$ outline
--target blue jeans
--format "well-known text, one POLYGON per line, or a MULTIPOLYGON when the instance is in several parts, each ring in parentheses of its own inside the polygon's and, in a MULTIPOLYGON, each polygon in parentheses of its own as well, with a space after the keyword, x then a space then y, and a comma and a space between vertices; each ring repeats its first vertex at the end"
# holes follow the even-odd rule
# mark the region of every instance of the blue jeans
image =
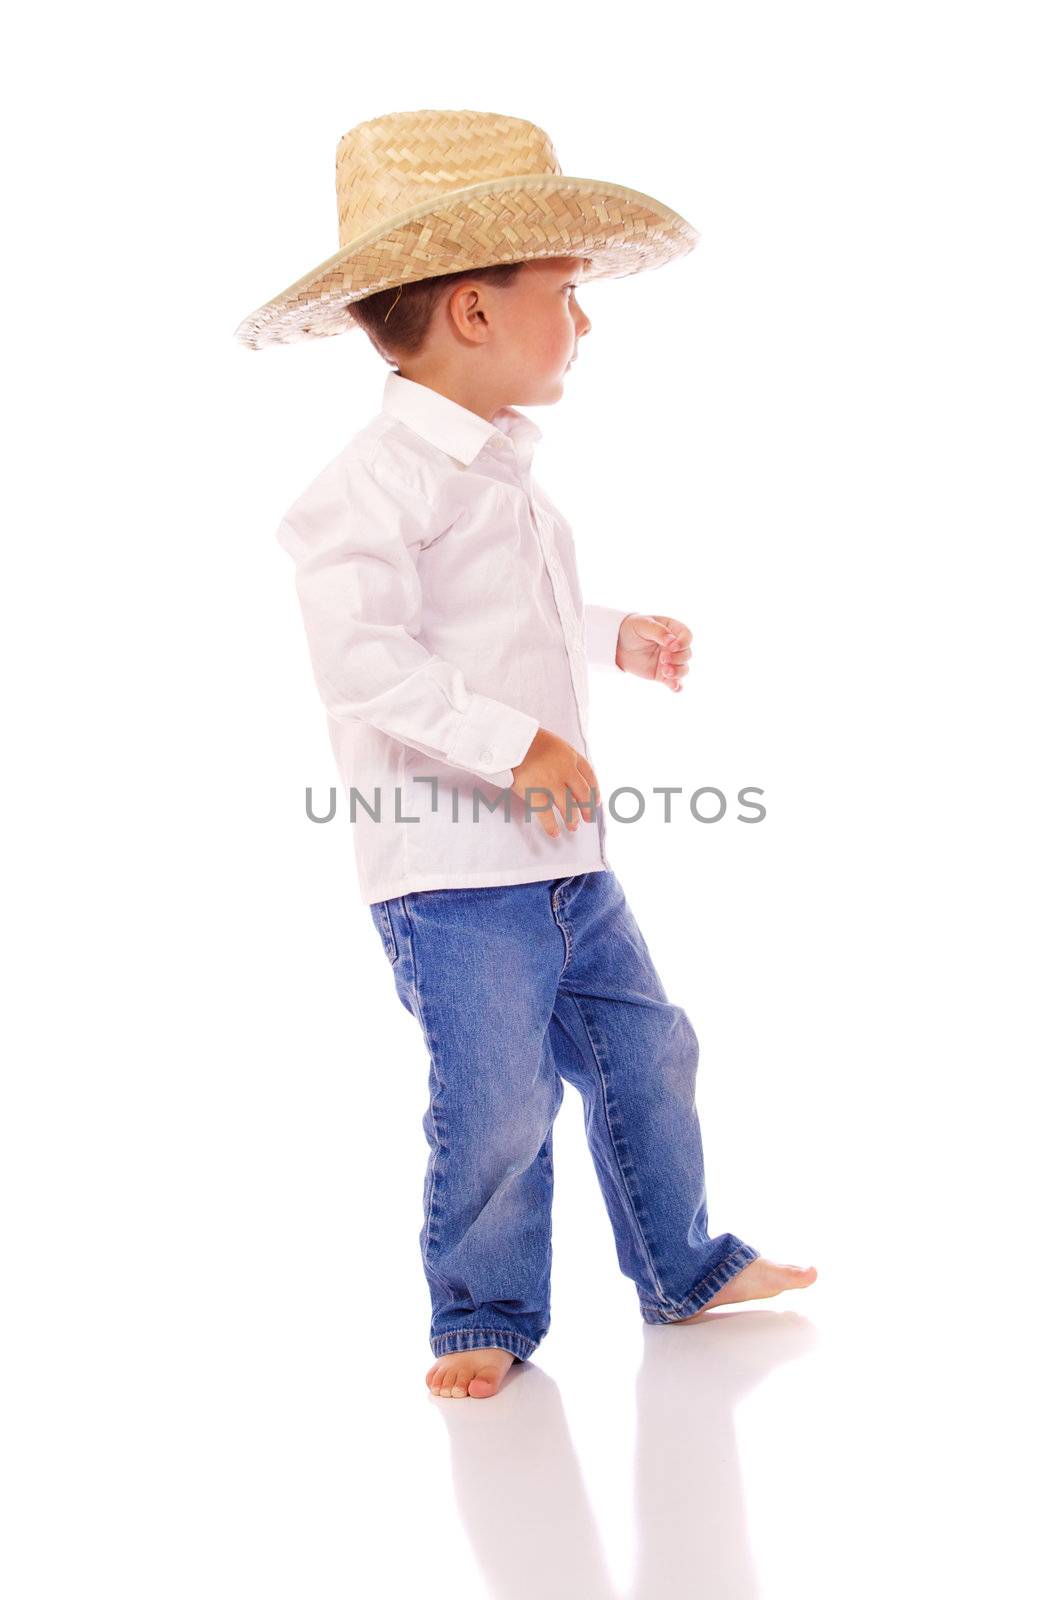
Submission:
POLYGON ((429 1105, 422 1123, 430 1147, 420 1245, 431 1298, 430 1346, 434 1355, 496 1345, 525 1360, 545 1336, 550 1320, 552 1129, 566 1080, 579 1091, 591 1154, 614 1234, 620 1270, 635 1283, 641 1315, 647 1323, 667 1323, 694 1313, 760 1252, 733 1234, 708 1232, 702 1142, 694 1101, 698 1041, 685 1011, 668 1001, 635 919, 612 870, 508 886, 424 890, 370 905, 403 1005, 418 1021, 429 1051, 429 1105))

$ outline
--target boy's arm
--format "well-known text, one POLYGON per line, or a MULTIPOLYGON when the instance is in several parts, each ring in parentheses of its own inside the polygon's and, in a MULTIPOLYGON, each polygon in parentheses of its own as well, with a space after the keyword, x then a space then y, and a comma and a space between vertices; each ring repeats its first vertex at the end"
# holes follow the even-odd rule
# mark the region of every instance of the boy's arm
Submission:
POLYGON ((282 518, 276 537, 296 562, 296 581, 318 690, 331 717, 361 720, 432 758, 461 768, 506 789, 539 728, 537 718, 469 688, 459 667, 428 651, 414 636, 420 628, 421 590, 414 551, 431 531, 429 504, 417 491, 368 461, 343 459, 326 471, 282 518))
POLYGON ((595 605, 585 605, 583 612, 584 643, 588 661, 594 664, 609 667, 620 667, 616 657, 620 624, 631 612, 595 605))

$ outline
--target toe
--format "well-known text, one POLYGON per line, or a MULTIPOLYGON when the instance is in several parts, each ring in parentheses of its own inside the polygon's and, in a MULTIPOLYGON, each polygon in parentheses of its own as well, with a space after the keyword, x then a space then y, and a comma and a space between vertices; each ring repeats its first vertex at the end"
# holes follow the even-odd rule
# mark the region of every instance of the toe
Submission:
POLYGON ((429 1385, 432 1393, 436 1396, 441 1395, 445 1389, 449 1389, 450 1383, 450 1358, 445 1356, 439 1358, 434 1368, 430 1370, 429 1385))
POLYGON ((465 1395, 465 1381, 462 1365, 460 1361, 453 1359, 445 1376, 442 1392, 444 1397, 456 1398, 465 1395))
POLYGON ((495 1394, 499 1387, 502 1375, 497 1365, 493 1364, 477 1367, 469 1381, 468 1390, 470 1396, 477 1398, 485 1398, 495 1394))
POLYGON ((466 1397, 469 1382, 472 1376, 472 1369, 460 1365, 453 1377, 451 1391, 452 1398, 466 1397))
POLYGON ((434 1395, 438 1395, 446 1380, 450 1358, 443 1355, 431 1365, 426 1374, 427 1385, 434 1395))
POLYGON ((797 1289, 810 1286, 816 1279, 816 1269, 811 1267, 803 1267, 791 1264, 781 1264, 777 1270, 776 1279, 777 1287, 775 1292, 797 1289))
POLYGON ((425 1376, 426 1385, 434 1397, 449 1398, 487 1398, 498 1391, 505 1371, 512 1362, 512 1357, 503 1361, 493 1358, 487 1361, 479 1359, 477 1351, 460 1355, 450 1354, 440 1357, 428 1370, 425 1376))

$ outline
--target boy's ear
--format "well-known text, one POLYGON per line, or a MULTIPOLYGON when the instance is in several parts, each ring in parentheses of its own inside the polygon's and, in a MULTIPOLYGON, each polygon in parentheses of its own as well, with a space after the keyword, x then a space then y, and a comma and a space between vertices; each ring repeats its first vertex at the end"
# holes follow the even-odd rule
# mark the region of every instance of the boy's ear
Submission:
POLYGON ((445 300, 445 314, 450 317, 462 336, 476 343, 483 343, 488 334, 487 321, 481 289, 477 283, 457 286, 445 300))

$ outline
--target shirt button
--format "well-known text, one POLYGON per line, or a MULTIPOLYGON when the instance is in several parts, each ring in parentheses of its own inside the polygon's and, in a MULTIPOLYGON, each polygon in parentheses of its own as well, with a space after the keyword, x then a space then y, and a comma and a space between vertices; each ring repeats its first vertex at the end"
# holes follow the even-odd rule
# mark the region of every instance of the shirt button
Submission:
POLYGON ((494 752, 491 748, 482 750, 480 756, 481 762, 488 766, 494 759, 494 752))

